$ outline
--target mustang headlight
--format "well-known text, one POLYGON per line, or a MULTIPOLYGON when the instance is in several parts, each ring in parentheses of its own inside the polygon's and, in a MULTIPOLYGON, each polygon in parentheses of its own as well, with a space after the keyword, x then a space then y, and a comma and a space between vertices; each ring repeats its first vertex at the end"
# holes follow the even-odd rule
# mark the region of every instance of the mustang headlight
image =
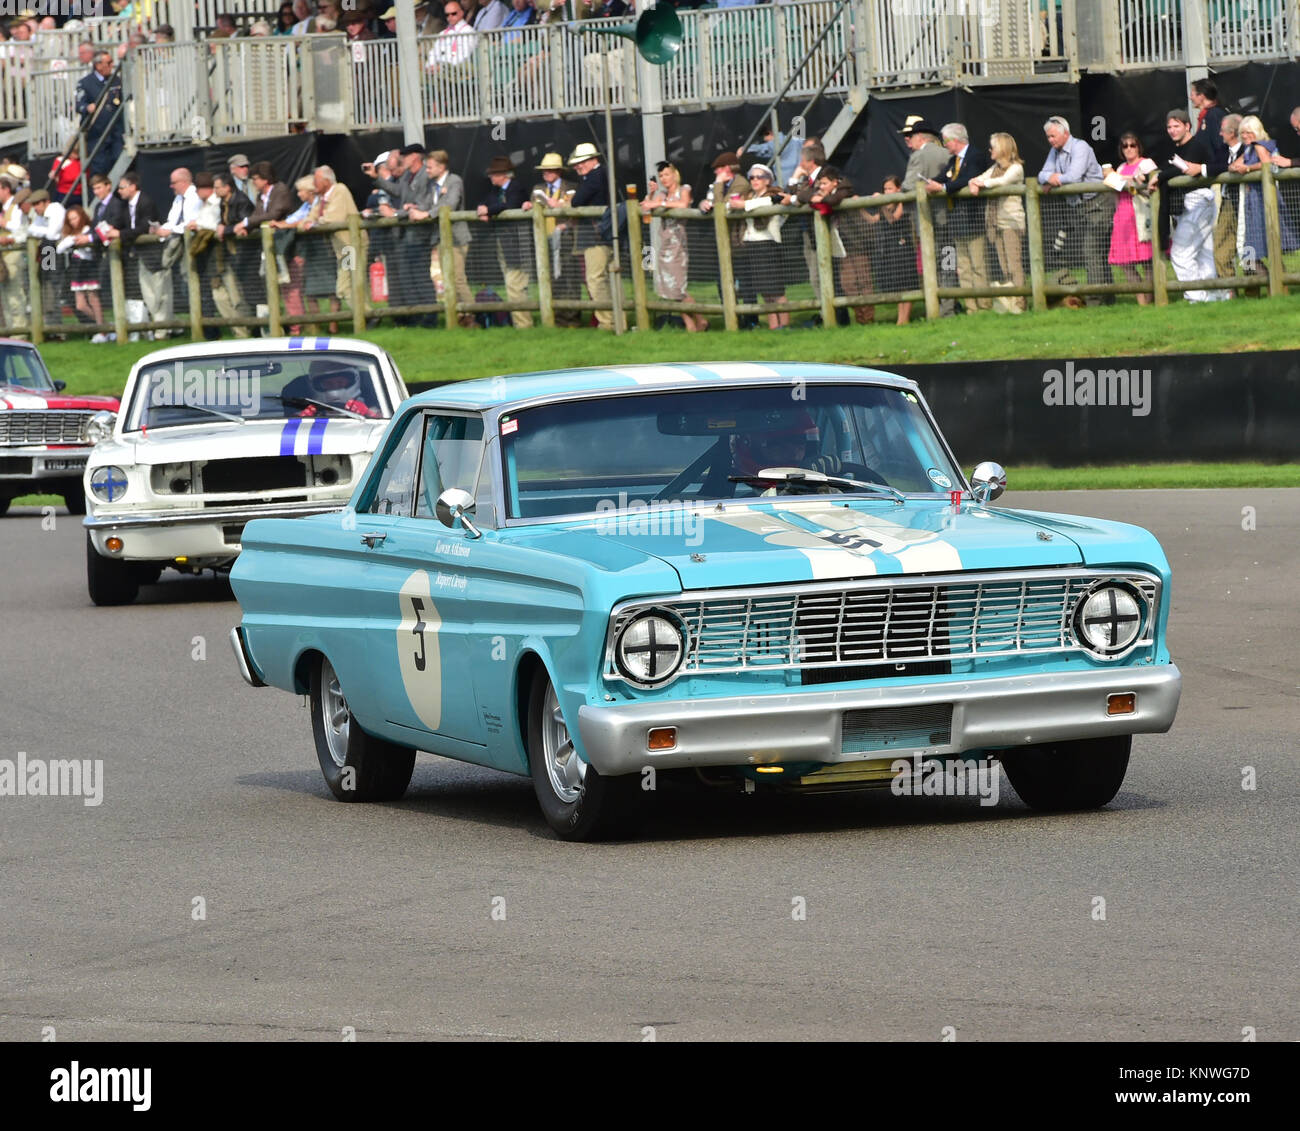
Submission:
POLYGON ((635 616, 621 629, 614 643, 614 659, 619 672, 631 682, 645 686, 660 684, 671 678, 681 666, 686 653, 686 635, 684 627, 677 618, 662 610, 654 610, 635 616))
POLYGON ((92 446, 112 436, 117 415, 108 411, 100 411, 86 419, 83 423, 81 431, 83 439, 92 446))
POLYGON ((1127 651, 1140 636, 1148 613, 1145 600, 1139 592, 1130 585, 1119 582, 1101 582, 1086 593, 1076 606, 1072 625, 1075 637, 1079 642, 1099 656, 1108 658, 1115 657, 1127 651))
POLYGON ((120 501, 127 491, 128 482, 125 470, 116 466, 104 466, 95 469, 90 476, 89 483, 91 491, 99 501, 110 503, 120 501))

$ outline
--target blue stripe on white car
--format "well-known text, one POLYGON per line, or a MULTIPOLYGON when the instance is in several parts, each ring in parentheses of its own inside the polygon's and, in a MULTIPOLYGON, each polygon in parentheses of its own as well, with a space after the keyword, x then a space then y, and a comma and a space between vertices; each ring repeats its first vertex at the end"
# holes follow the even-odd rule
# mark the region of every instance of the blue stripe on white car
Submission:
POLYGON ((279 455, 284 456, 290 456, 294 454, 295 440, 296 436, 303 419, 295 417, 287 420, 282 431, 279 455))

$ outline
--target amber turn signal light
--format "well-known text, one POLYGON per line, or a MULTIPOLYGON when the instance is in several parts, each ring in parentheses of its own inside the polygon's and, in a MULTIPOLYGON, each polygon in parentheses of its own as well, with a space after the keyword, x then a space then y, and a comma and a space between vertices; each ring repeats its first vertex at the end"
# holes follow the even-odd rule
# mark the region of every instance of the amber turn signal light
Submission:
POLYGON ((123 542, 121 538, 114 536, 110 536, 105 541, 105 546, 108 551, 112 553, 119 553, 123 548, 123 542))
POLYGON ((1123 715, 1135 713, 1136 709, 1136 693, 1117 693, 1108 695, 1107 706, 1107 715, 1123 715))
POLYGON ((647 741, 647 750, 652 751, 661 751, 674 749, 676 745, 676 727, 662 727, 652 729, 648 732, 647 741))

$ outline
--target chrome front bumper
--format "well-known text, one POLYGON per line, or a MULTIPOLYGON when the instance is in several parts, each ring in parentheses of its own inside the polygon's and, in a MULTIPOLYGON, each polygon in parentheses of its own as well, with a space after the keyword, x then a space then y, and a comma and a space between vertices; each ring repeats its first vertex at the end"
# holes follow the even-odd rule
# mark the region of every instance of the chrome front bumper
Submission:
POLYGON ((86 527, 101 531, 114 530, 147 529, 179 525, 191 525, 211 523, 246 522, 261 518, 293 518, 341 510, 347 504, 345 499, 321 504, 300 504, 285 506, 210 508, 197 511, 146 511, 99 516, 90 514, 82 521, 86 527))
POLYGON ((860 687, 844 690, 637 703, 610 707, 585 705, 579 710, 578 731, 588 760, 603 776, 635 773, 649 766, 668 768, 753 765, 796 762, 835 763, 914 754, 942 755, 1080 739, 1168 731, 1174 720, 1181 692, 1181 674, 1173 665, 960 680, 914 686, 860 687), (934 746, 890 745, 844 752, 841 739, 843 716, 846 711, 933 706, 952 704, 950 742, 934 746), (676 727, 676 747, 665 751, 647 750, 648 730, 659 727, 676 727), (1137 711, 1127 715, 1107 715, 1107 695, 1131 692, 1137 694, 1137 711))

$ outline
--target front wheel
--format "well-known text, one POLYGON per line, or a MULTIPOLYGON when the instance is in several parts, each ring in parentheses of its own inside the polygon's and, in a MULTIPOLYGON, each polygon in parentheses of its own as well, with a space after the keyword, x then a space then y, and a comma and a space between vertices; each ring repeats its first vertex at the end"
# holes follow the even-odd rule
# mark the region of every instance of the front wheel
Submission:
POLYGON ((409 784, 416 756, 416 750, 376 738, 363 731, 352 715, 341 688, 337 674, 328 660, 322 657, 312 670, 310 692, 313 733, 320 766, 331 791, 339 801, 388 801, 401 799, 409 784))
POLYGON ((1042 810, 1077 810, 1097 808, 1105 805, 1115 797, 1125 777, 1133 738, 1124 736, 1055 743, 1002 751, 999 756, 1015 791, 1030 808, 1042 810))
POLYGON ((603 777, 580 757, 569 734, 553 685, 544 671, 539 671, 534 678, 529 701, 527 728, 529 764, 536 794, 544 816, 553 831, 563 840, 588 841, 612 834, 625 826, 639 780, 636 775, 603 777))
POLYGON ((87 586, 89 595, 93 603, 98 606, 118 606, 132 603, 138 595, 139 580, 133 563, 107 558, 97 552, 88 531, 86 541, 87 586))
POLYGON ((84 516, 86 512, 86 503, 83 485, 79 480, 65 485, 63 495, 69 515, 76 516, 84 516))

